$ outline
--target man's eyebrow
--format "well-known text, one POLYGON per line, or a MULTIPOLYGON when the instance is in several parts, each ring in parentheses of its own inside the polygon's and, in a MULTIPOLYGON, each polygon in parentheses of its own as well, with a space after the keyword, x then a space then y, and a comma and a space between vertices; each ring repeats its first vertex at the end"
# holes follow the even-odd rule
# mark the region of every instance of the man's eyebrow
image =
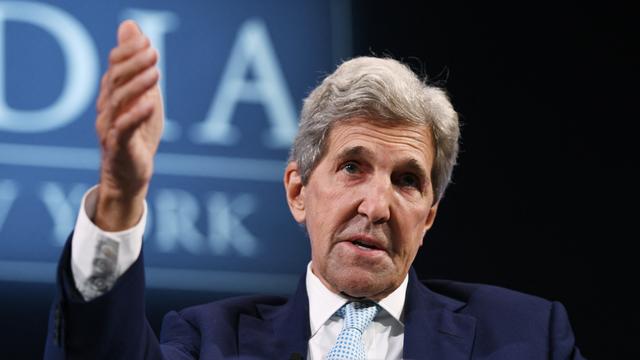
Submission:
POLYGON ((341 151, 336 157, 336 159, 341 160, 352 158, 371 157, 373 156, 373 152, 369 149, 363 146, 359 145, 357 146, 349 147, 341 151))
MULTIPOLYGON (((365 157, 370 157, 374 156, 373 151, 363 146, 359 145, 357 146, 349 147, 343 150, 337 154, 336 159, 342 160, 365 157)), ((429 175, 426 170, 419 161, 414 158, 409 158, 402 162, 401 168, 407 171, 413 172, 418 176, 423 179, 428 183, 431 181, 429 175)))
POLYGON ((410 158, 405 161, 402 167, 402 168, 410 171, 414 173, 422 179, 424 180, 426 184, 429 184, 431 180, 429 175, 426 170, 419 162, 419 161, 413 158, 410 158))

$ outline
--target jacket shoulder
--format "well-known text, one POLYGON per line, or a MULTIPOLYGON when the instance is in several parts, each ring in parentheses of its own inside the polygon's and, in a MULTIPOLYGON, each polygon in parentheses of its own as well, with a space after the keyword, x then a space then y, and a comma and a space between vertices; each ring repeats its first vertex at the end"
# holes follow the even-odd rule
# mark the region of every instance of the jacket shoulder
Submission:
POLYGON ((504 306, 516 306, 519 308, 549 308, 552 302, 540 297, 497 286, 477 283, 469 283, 447 280, 428 280, 423 282, 426 287, 439 294, 471 305, 485 305, 501 307, 504 306))
POLYGON ((527 328, 537 333, 547 333, 554 308, 563 307, 559 303, 550 301, 540 297, 492 285, 459 282, 444 280, 430 280, 424 283, 430 290, 443 296, 457 300, 465 304, 460 308, 459 312, 473 316, 477 319, 479 328, 485 326, 496 329, 504 328, 502 330, 517 328, 523 324, 527 324, 527 328))
POLYGON ((164 352, 176 352, 180 354, 192 354, 195 358, 199 354, 208 354, 215 358, 226 358, 228 354, 234 354, 237 350, 239 340, 237 335, 241 318, 262 319, 264 308, 277 308, 286 303, 286 298, 274 296, 243 296, 241 297, 234 297, 186 308, 180 311, 172 311, 166 314, 163 320, 160 338, 160 342, 165 346, 164 352))
POLYGON ((535 353, 542 357, 549 356, 553 358, 584 359, 575 346, 575 340, 566 310, 562 304, 556 301, 550 301, 540 297, 500 287, 490 285, 458 282, 445 280, 429 280, 423 284, 438 295, 457 300, 462 304, 457 312, 471 316, 476 319, 476 353, 497 355, 502 351, 512 355, 504 358, 526 358, 522 356, 513 356, 513 354, 526 354, 533 359, 535 353), (496 352, 497 345, 502 349, 496 352))
POLYGON ((227 298, 204 304, 188 307, 178 312, 183 318, 192 321, 198 321, 217 318, 218 323, 222 318, 231 321, 238 318, 240 314, 255 317, 259 317, 265 308, 273 308, 281 306, 287 302, 287 298, 276 296, 243 296, 227 298))

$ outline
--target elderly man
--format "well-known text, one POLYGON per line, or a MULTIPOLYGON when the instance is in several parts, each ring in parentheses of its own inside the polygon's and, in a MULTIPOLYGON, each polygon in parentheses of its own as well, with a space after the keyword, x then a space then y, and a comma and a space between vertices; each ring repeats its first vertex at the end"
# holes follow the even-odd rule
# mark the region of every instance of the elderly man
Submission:
POLYGON ((103 154, 99 185, 85 195, 75 231, 64 251, 58 272, 59 292, 52 310, 45 357, 51 359, 220 359, 233 358, 388 359, 580 359, 564 307, 558 303, 489 286, 439 281, 421 284, 411 266, 424 237, 432 225, 457 157, 459 130, 457 115, 443 91, 421 82, 407 67, 391 59, 359 58, 345 62, 310 94, 304 104, 299 128, 284 175, 287 202, 295 220, 306 227, 311 242, 312 258, 295 294, 288 299, 265 296, 237 297, 167 314, 159 341, 144 318, 144 279, 141 246, 146 208, 144 200, 153 171, 153 159, 162 133, 163 111, 157 84, 156 53, 134 23, 128 21, 119 26, 117 47, 110 53, 109 68, 102 81, 96 126, 103 154))

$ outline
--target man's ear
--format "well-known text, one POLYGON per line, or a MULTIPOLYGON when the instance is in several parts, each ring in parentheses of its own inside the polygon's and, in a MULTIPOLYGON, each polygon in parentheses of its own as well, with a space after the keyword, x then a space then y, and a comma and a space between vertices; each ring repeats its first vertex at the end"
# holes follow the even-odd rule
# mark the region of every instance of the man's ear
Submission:
MULTIPOLYGON (((439 203, 439 202, 434 203, 428 212, 425 224, 425 228, 424 233, 425 235, 429 229, 432 227, 435 219, 439 203)), ((422 240, 421 242, 420 246, 421 244, 422 246, 422 240)), ((423 238, 424 240, 424 236, 423 234, 423 238)))
POLYGON ((302 223, 305 221, 305 217, 304 194, 302 180, 299 168, 295 161, 290 161, 285 169, 284 178, 284 184, 288 205, 293 216, 297 223, 302 223))

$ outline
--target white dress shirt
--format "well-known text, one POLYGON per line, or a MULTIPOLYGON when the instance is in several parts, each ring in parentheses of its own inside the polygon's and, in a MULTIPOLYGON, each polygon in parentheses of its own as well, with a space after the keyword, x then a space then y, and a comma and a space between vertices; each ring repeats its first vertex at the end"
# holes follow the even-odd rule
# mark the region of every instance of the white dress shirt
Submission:
MULTIPOLYGON (((308 359, 322 360, 334 344, 343 326, 344 319, 334 314, 349 300, 330 291, 311 270, 311 263, 308 264, 306 276, 306 287, 309 300, 309 314, 311 333, 308 350, 308 359)), ((403 311, 408 277, 407 275, 401 285, 392 293, 377 303, 381 308, 377 315, 365 331, 362 337, 367 359, 401 359, 403 347, 404 334, 403 311)))
MULTIPOLYGON (((71 264, 73 276, 76 286, 86 301, 90 301, 108 291, 118 277, 122 275, 136 260, 140 254, 147 213, 146 202, 140 221, 133 228, 117 232, 109 232, 101 230, 90 220, 95 214, 97 197, 97 187, 93 187, 84 195, 74 231, 71 250, 71 264)), ((308 344, 308 359, 322 359, 331 348, 343 326, 343 319, 334 313, 349 300, 330 291, 324 285, 312 271, 310 262, 306 274, 306 285, 309 302, 309 313, 311 337, 308 344)), ((397 289, 378 303, 381 309, 362 335, 367 359, 401 359, 403 347, 404 334, 403 313, 408 275, 397 289)))

